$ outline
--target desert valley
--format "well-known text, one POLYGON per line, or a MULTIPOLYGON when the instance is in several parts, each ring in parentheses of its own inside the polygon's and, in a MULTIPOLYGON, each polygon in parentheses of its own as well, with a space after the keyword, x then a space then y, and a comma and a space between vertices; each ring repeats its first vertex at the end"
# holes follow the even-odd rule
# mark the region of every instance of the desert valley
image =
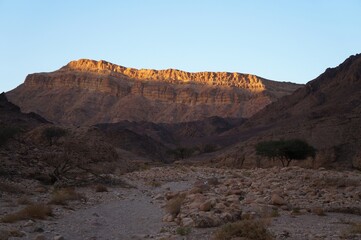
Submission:
POLYGON ((361 239, 361 53, 349 57, 337 67, 327 69, 315 79, 303 84, 273 81, 251 74, 223 72, 200 72, 192 73, 174 69, 161 70, 128 68, 105 61, 82 59, 70 62, 56 71, 29 74, 23 83, 14 89, 0 95, 0 239, 66 240, 99 239, 282 239, 361 239))

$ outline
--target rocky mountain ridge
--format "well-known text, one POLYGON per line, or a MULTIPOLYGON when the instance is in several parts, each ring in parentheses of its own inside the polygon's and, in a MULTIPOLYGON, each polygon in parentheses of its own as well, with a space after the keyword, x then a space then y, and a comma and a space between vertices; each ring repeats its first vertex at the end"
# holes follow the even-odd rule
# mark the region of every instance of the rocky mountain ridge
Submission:
POLYGON ((253 75, 236 73, 212 72, 189 73, 177 70, 152 70, 127 68, 103 61, 98 61, 81 59, 70 63, 55 72, 29 74, 22 85, 7 93, 8 98, 13 102, 21 107, 22 111, 27 112, 34 111, 52 121, 65 124, 84 125, 89 125, 106 122, 116 122, 124 120, 137 121, 162 122, 172 123, 199 120, 213 116, 229 117, 238 118, 251 116, 268 104, 283 96, 291 93, 301 85, 291 83, 270 81, 253 75))
POLYGON ((304 87, 300 88, 290 95, 286 96, 267 106, 239 127, 230 130, 233 134, 238 133, 240 136, 240 143, 232 151, 235 157, 241 148, 245 150, 246 162, 255 165, 256 161, 254 145, 263 140, 270 140, 299 138, 307 141, 318 149, 317 158, 315 162, 317 166, 339 166, 361 168, 361 152, 359 151, 361 144, 359 138, 360 134, 361 94, 359 90, 361 87, 361 53, 348 58, 337 67, 328 69, 317 78, 307 83, 304 87))

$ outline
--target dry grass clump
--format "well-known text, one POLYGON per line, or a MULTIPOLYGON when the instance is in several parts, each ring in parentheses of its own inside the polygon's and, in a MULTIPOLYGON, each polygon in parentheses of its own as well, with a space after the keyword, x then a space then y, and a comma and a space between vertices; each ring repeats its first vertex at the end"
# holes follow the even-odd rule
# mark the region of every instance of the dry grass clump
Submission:
POLYGON ((176 233, 179 235, 184 236, 189 235, 190 231, 191 233, 191 228, 189 227, 179 227, 176 229, 176 233))
POLYGON ((361 234, 361 223, 353 223, 350 229, 350 232, 353 234, 361 234))
POLYGON ((181 207, 185 198, 185 195, 181 194, 171 199, 167 202, 166 209, 167 212, 175 216, 179 214, 181 209, 181 207))
POLYGON ((17 194, 24 193, 24 191, 18 186, 14 184, 5 182, 0 182, 0 192, 4 192, 17 194))
POLYGON ((271 234, 266 227, 265 223, 259 220, 243 220, 232 223, 229 223, 219 228, 214 234, 214 240, 230 240, 236 238, 246 239, 253 240, 269 240, 273 239, 271 234))
POLYGON ((53 194, 51 199, 49 203, 51 204, 60 205, 66 205, 68 201, 81 200, 86 198, 81 194, 77 192, 76 192, 74 188, 60 188, 62 189, 57 189, 53 194))
POLYGON ((95 191, 98 192, 108 192, 108 190, 106 186, 102 184, 97 184, 95 187, 95 191))
POLYGON ((50 206, 42 204, 33 204, 27 206, 23 209, 19 211, 12 214, 8 214, 1 218, 1 221, 5 223, 11 223, 16 222, 21 220, 34 219, 46 219, 46 217, 51 216, 52 216, 52 210, 50 206))
POLYGON ((32 202, 28 197, 24 196, 21 197, 17 199, 17 203, 21 205, 28 205, 32 204, 32 202))
POLYGON ((323 209, 319 207, 314 208, 312 209, 312 213, 313 213, 319 216, 326 216, 326 215, 323 209))
POLYGON ((152 187, 156 187, 154 188, 159 187, 162 185, 161 182, 154 180, 151 181, 147 184, 152 187))

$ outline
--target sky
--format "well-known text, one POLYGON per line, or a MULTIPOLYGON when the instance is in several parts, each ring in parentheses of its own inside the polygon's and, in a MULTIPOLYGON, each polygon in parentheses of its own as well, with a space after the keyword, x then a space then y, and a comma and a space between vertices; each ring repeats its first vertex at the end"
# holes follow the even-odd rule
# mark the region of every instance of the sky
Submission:
POLYGON ((243 0, 117 0, 64 0, 60 1, 38 0, 0 0, 0 92, 8 91, 23 83, 27 74, 37 72, 47 72, 56 70, 73 60, 84 58, 107 61, 127 67, 161 69, 174 68, 192 72, 203 71, 220 71, 250 73, 272 80, 305 83, 317 77, 328 67, 335 67, 351 55, 361 52, 361 0, 243 0))

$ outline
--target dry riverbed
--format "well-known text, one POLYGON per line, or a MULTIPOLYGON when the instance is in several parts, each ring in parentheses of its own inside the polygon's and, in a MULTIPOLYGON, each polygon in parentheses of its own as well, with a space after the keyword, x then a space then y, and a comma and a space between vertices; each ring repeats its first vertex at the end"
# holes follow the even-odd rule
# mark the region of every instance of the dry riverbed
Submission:
POLYGON ((60 191, 48 186, 44 186, 35 181, 26 180, 20 181, 1 180, 0 213, 2 221, 0 225, 0 239, 70 239, 74 240, 88 239, 212 239, 222 226, 235 222, 242 224, 242 221, 260 222, 273 239, 361 239, 361 173, 356 171, 345 171, 341 172, 322 169, 314 170, 295 167, 245 170, 176 166, 166 166, 115 176, 127 184, 118 185, 78 187, 60 191), (31 215, 42 207, 51 209, 51 213, 43 212, 44 216, 31 215), (29 210, 29 205, 38 209, 29 210))

